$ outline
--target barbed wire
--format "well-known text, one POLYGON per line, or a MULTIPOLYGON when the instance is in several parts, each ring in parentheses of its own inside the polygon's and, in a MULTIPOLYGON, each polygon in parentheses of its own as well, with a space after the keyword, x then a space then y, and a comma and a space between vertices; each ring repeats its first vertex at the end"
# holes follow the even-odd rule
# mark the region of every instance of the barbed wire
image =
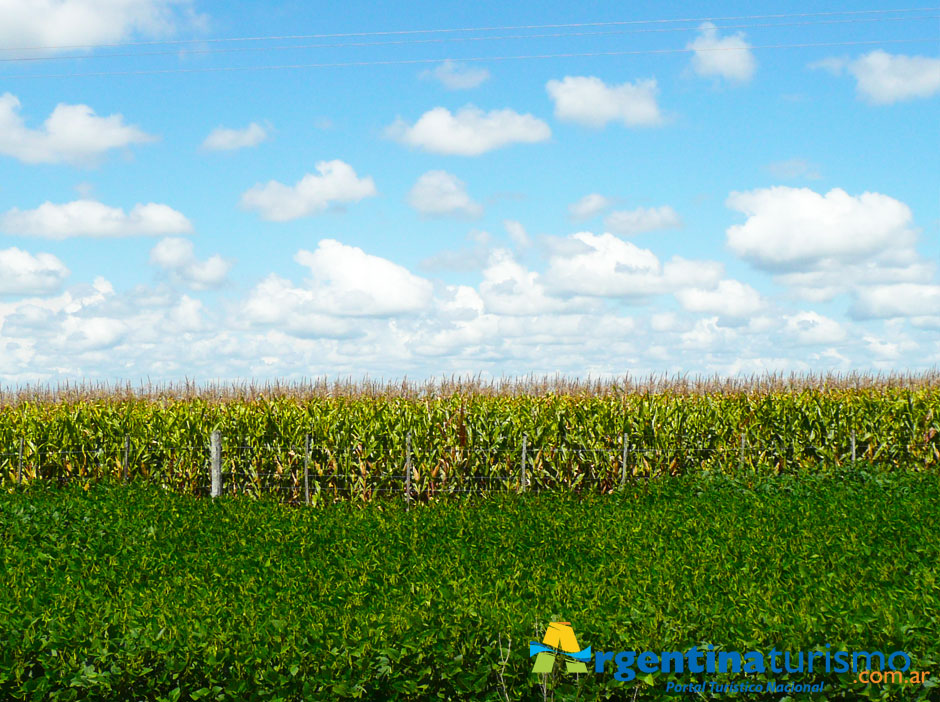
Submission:
MULTIPOLYGON (((411 451, 414 456, 441 456, 453 454, 471 454, 494 455, 507 458, 518 457, 522 445, 513 445, 489 447, 452 445, 422 446, 416 444, 411 451)), ((20 457, 81 455, 86 456, 122 456, 125 450, 123 446, 109 448, 37 449, 27 444, 21 454, 18 450, 0 451, 0 457, 13 458, 20 457)), ((604 447, 588 447, 559 444, 538 446, 530 443, 527 447, 527 455, 551 455, 562 454, 584 456, 602 454, 617 456, 622 452, 622 446, 604 447)), ((741 446, 708 446, 681 443, 662 447, 644 447, 641 443, 628 444, 628 453, 727 452, 740 452, 741 446)), ((324 446, 311 447, 311 461, 315 451, 327 452, 334 458, 371 459, 393 453, 404 453, 404 445, 371 450, 359 450, 353 446, 346 448, 324 446)), ((788 450, 795 452, 820 450, 848 446, 852 437, 847 437, 841 441, 793 446, 785 443, 757 444, 746 442, 744 446, 745 453, 788 450)), ((267 452, 264 447, 222 445, 225 451, 236 451, 240 454, 252 452, 260 459, 264 453, 278 457, 290 458, 292 462, 304 461, 304 445, 280 447, 267 452)), ((183 446, 148 445, 130 444, 130 458, 139 458, 141 454, 163 453, 173 451, 210 451, 209 445, 183 446)), ((875 441, 856 438, 857 447, 904 447, 916 443, 940 445, 938 441, 891 442, 875 441)))
POLYGON ((22 439, 14 450, 0 451, 0 484, 42 481, 61 485, 107 479, 140 480, 199 495, 288 495, 285 502, 307 504, 321 493, 352 499, 368 499, 377 495, 396 494, 411 502, 454 494, 485 494, 518 491, 598 490, 605 492, 634 483, 692 471, 695 467, 737 470, 747 474, 786 470, 786 464, 810 461, 834 460, 838 466, 873 459, 902 450, 919 463, 921 447, 927 451, 922 458, 940 459, 940 438, 932 435, 922 441, 912 436, 907 442, 861 439, 853 432, 843 437, 827 437, 825 442, 811 444, 776 441, 770 444, 749 443, 746 436, 713 437, 724 446, 707 446, 699 439, 658 446, 644 445, 650 438, 626 434, 593 437, 601 446, 561 444, 531 445, 526 435, 490 438, 494 446, 413 443, 410 433, 403 447, 397 439, 391 447, 364 446, 353 436, 346 445, 313 444, 307 436, 302 444, 269 442, 252 445, 245 436, 227 444, 218 434, 218 484, 192 481, 212 471, 211 444, 164 446, 155 439, 133 442, 126 438, 122 446, 39 447, 22 439), (509 472, 463 474, 469 466, 509 468, 509 472), (202 452, 202 458, 182 459, 181 468, 173 453, 183 450, 202 452))

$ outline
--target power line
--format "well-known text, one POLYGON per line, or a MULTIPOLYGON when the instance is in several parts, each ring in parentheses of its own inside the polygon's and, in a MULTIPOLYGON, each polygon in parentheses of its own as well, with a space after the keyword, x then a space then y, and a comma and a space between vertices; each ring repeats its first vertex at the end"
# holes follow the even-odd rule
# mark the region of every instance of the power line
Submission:
POLYGON ((675 18, 548 24, 514 25, 479 27, 399 30, 291 35, 272 35, 219 38, 160 40, 98 44, 78 44, 7 47, 4 51, 42 51, 46 50, 108 48, 131 46, 171 45, 207 43, 340 38, 448 33, 575 28, 650 24, 731 21, 848 15, 903 13, 940 10, 940 6, 911 8, 791 13, 715 17, 675 18))
POLYGON ((919 38, 833 42, 777 44, 736 47, 684 48, 542 54, 470 57, 451 57, 319 63, 219 67, 158 69, 122 71, 82 72, 51 74, 4 74, 0 77, 8 79, 25 78, 63 78, 208 73, 324 68, 356 67, 427 64, 449 61, 471 62, 529 60, 561 58, 602 57, 722 51, 738 51, 774 49, 875 45, 927 42, 937 42, 940 37, 923 37, 919 38))
MULTIPOLYGON (((204 55, 215 54, 333 48, 368 47, 437 44, 485 41, 620 36, 631 34, 666 33, 698 31, 697 26, 645 29, 637 29, 594 32, 572 32, 484 36, 474 37, 452 37, 371 42, 352 42, 239 47, 216 49, 182 49, 186 55, 204 55)), ((808 26, 827 26, 841 24, 874 23, 901 21, 940 20, 940 15, 920 16, 859 18, 797 22, 724 25, 716 26, 717 30, 745 29, 808 26)), ((41 56, 0 58, 0 63, 17 63, 119 58, 135 58, 155 56, 180 55, 181 50, 174 50, 74 55, 41 56)))

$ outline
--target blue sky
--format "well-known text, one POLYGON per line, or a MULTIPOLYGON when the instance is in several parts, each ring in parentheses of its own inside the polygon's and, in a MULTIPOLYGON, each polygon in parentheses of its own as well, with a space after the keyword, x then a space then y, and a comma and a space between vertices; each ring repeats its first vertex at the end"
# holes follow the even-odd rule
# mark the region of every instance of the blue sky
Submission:
POLYGON ((940 365, 940 185, 938 125, 940 12, 902 3, 827 3, 731 2, 597 3, 548 7, 543 3, 265 3, 170 0, 0 0, 0 261, 0 382, 10 384, 86 379, 262 378, 315 376, 430 377, 445 374, 731 374, 792 371, 913 370, 940 365))

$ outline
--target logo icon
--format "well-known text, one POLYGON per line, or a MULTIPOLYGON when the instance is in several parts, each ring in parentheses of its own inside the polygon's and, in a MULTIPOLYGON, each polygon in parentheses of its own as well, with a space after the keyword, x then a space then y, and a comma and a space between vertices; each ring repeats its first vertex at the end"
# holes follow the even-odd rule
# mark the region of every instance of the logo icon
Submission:
POLYGON ((550 674, 554 669, 557 657, 561 656, 565 660, 567 673, 587 673, 586 662, 590 661, 592 655, 590 646, 585 649, 581 650, 578 644, 574 631, 569 622, 550 622, 541 643, 531 641, 529 647, 530 657, 536 656, 532 672, 540 674, 550 674))

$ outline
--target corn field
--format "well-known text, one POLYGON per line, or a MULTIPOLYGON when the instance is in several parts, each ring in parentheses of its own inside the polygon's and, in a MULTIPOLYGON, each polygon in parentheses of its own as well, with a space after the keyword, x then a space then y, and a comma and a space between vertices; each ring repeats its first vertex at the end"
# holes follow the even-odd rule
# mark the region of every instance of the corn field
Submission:
POLYGON ((940 374, 916 376, 765 377, 742 381, 575 382, 559 380, 514 381, 502 386, 471 381, 427 385, 329 384, 206 387, 180 386, 142 389, 91 387, 22 390, 0 394, 0 480, 8 487, 18 480, 145 479, 188 494, 205 491, 208 477, 208 436, 217 429, 223 437, 223 468, 231 483, 247 493, 274 489, 297 492, 306 461, 319 499, 334 493, 367 499, 385 491, 400 493, 406 454, 410 454, 412 489, 416 497, 517 487, 523 464, 527 482, 535 489, 562 488, 610 491, 627 479, 705 472, 741 474, 819 472, 861 461, 880 470, 936 471, 940 466, 940 374))

